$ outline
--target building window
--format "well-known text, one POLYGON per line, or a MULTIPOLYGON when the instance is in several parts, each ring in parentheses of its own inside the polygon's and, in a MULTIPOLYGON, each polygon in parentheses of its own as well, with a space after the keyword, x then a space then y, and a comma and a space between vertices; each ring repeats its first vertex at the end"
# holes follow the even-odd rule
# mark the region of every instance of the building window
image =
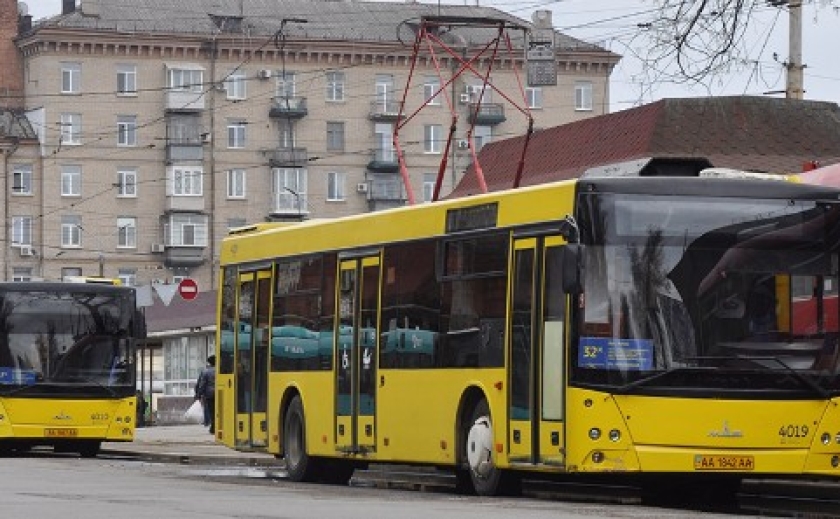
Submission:
POLYGON ((118 217, 117 223, 118 248, 136 248, 137 244, 136 241, 137 235, 136 218, 132 217, 118 217))
POLYGON ((245 72, 238 71, 231 74, 225 79, 224 83, 227 99, 234 100, 242 100, 246 99, 246 86, 247 84, 245 72))
POLYGON ((543 106, 543 95, 542 88, 536 87, 527 87, 525 91, 527 106, 532 109, 541 109, 543 106))
POLYGON ((439 90, 440 88, 440 82, 439 78, 430 76, 425 78, 423 88, 423 97, 425 100, 427 105, 441 105, 439 90))
POLYGON ((136 66, 129 64, 119 64, 117 67, 117 95, 135 95, 137 92, 136 77, 136 66))
POLYGON ((592 97, 593 93, 593 86, 591 82, 576 82, 575 87, 575 111, 591 111, 593 108, 593 101, 592 97))
POLYGON ((117 181, 117 191, 119 197, 137 197, 137 171, 133 168, 123 168, 117 171, 118 176, 117 181))
POLYGON ((63 165, 61 168, 61 196, 81 196, 82 171, 81 166, 75 165, 63 165))
POLYGON ((73 63, 65 62, 61 64, 61 93, 66 94, 76 94, 80 92, 81 72, 81 63, 73 63))
POLYGON ((235 149, 240 149, 245 147, 245 131, 246 125, 244 121, 230 121, 227 126, 228 132, 228 148, 235 149))
POLYGON ((274 199, 273 212, 280 213, 293 213, 302 214, 307 211, 307 171, 303 168, 273 168, 273 197, 274 199))
POLYGON ((28 245, 32 245, 32 216, 12 216, 12 246, 28 245))
POLYGON ((283 98, 290 98, 295 96, 295 84, 296 72, 285 72, 278 75, 276 86, 277 88, 277 96, 283 98))
POLYGON ((207 242, 207 217, 202 215, 180 214, 176 214, 171 217, 170 223, 166 227, 168 241, 167 245, 174 246, 206 246, 207 242))
POLYGON ((247 225, 247 220, 244 218, 230 218, 227 222, 227 230, 229 231, 247 225))
POLYGON ((327 201, 342 201, 346 199, 345 188, 345 174, 338 172, 328 172, 327 201))
POLYGON ((60 121, 61 130, 60 135, 60 143, 67 145, 77 145, 81 144, 81 114, 69 113, 62 113, 60 121))
POLYGON ((123 146, 136 146, 137 143, 136 138, 137 127, 136 116, 132 115, 118 115, 118 145, 123 146))
POLYGON ((232 199, 244 199, 246 196, 246 171, 243 169, 232 169, 227 171, 227 198, 232 199))
POLYGON ((327 138, 326 147, 327 151, 344 151, 345 147, 345 122, 327 122, 327 138))
POLYGON ((345 77, 344 72, 336 71, 331 71, 326 74, 327 85, 326 100, 334 102, 344 101, 345 77))
POLYGON ((430 153, 437 154, 441 153, 442 125, 424 125, 424 153, 430 153))
POLYGON ((486 145, 491 142, 492 138, 492 126, 480 125, 476 125, 474 128, 473 138, 473 142, 476 152, 480 150, 486 145))
POLYGON ((393 142, 393 134, 394 130, 393 125, 386 123, 376 123, 374 128, 375 136, 375 160, 381 162, 397 162, 396 151, 393 142))
POLYGON ((32 281, 32 268, 28 267, 14 267, 12 270, 12 282, 27 282, 32 281))
POLYGON ((197 69, 184 69, 172 68, 167 70, 168 89, 175 91, 179 91, 199 93, 203 91, 203 70, 197 69))
POLYGON ((124 286, 137 286, 137 278, 136 269, 124 268, 120 268, 118 271, 118 277, 124 286))
POLYGON ((174 167, 170 169, 170 183, 171 187, 170 192, 172 196, 201 196, 203 193, 203 171, 201 167, 174 167))
POLYGON ((76 248, 81 247, 82 230, 81 219, 77 216, 62 216, 60 232, 61 236, 61 247, 68 248, 76 248))
POLYGON ((31 165, 25 164, 18 164, 13 166, 13 171, 12 194, 19 195, 32 195, 32 181, 33 169, 31 165))
POLYGON ((423 173, 423 202, 432 202, 434 194, 434 189, 436 182, 437 175, 434 173, 423 173))
POLYGON ((61 270, 61 275, 62 279, 69 277, 75 277, 82 276, 82 269, 79 267, 63 267, 61 270))

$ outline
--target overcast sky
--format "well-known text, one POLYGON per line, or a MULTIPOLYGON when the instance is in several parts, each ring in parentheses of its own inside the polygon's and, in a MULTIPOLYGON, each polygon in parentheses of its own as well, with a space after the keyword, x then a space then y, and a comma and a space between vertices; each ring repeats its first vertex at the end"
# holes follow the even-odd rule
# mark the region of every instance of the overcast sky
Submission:
MULTIPOLYGON (((681 97, 715 95, 781 95, 766 93, 785 89, 784 62, 788 55, 788 19, 786 11, 767 6, 759 9, 757 15, 751 19, 747 44, 748 60, 735 65, 733 73, 708 79, 703 85, 645 84, 640 61, 634 57, 637 48, 644 43, 639 25, 653 20, 655 0, 480 0, 481 4, 494 7, 528 20, 535 9, 552 11, 554 27, 571 36, 600 45, 623 56, 611 79, 612 111, 618 110, 668 97, 681 97)), ((803 17, 803 51, 805 98, 840 103, 840 60, 837 55, 840 38, 840 7, 840 0, 806 0, 803 17)), ((60 14, 62 0, 25 0, 30 14, 36 19, 60 14)), ((442 3, 462 3, 457 0, 449 0, 442 3)))

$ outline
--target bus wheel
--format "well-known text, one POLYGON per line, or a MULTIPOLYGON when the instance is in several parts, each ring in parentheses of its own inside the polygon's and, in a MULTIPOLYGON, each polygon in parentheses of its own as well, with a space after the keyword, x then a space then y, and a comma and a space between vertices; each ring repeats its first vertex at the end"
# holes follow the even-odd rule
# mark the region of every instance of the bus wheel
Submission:
POLYGON ((483 496, 491 496, 499 494, 501 483, 502 473, 495 465, 493 458, 493 432, 489 406, 486 400, 482 399, 475 407, 468 423, 469 428, 465 437, 466 442, 465 449, 471 482, 476 494, 483 496))
POLYGON ((97 456, 100 450, 101 445, 101 441, 90 440, 80 442, 77 450, 81 457, 86 458, 92 458, 97 456))
POLYGON ((283 430, 283 446, 284 458, 289 479, 296 482, 313 481, 317 478, 316 461, 308 456, 306 449, 305 423, 302 403, 299 396, 294 396, 285 414, 283 430))

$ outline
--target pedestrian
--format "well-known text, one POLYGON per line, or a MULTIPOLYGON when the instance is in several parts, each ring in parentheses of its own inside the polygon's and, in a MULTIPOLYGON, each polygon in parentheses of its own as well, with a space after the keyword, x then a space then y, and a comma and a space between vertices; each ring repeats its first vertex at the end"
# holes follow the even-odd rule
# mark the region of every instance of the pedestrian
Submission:
POLYGON ((215 434, 215 382, 216 378, 215 361, 215 355, 210 355, 207 359, 207 365, 201 372, 198 378, 195 388, 195 399, 201 401, 204 415, 204 425, 209 427, 209 433, 215 434))

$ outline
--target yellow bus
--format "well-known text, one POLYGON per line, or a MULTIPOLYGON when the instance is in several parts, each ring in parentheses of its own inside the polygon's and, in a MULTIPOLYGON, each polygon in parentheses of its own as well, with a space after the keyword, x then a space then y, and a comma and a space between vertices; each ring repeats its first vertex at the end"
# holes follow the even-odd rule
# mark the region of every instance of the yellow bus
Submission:
POLYGON ((748 475, 840 476, 840 386, 836 305, 823 305, 823 298, 840 282, 840 190, 783 182, 694 176, 673 178, 585 178, 335 219, 280 225, 265 223, 234 230, 224 240, 221 253, 217 353, 217 440, 234 449, 270 452, 285 459, 291 480, 347 482, 355 468, 371 463, 415 464, 453 470, 460 488, 485 495, 516 491, 524 476, 559 474, 639 475, 672 482, 675 476, 735 482, 748 475))
POLYGON ((128 287, 96 283, 60 283, 28 282, 24 283, 0 283, 0 453, 25 450, 42 445, 52 446, 56 452, 76 452, 85 457, 96 457, 103 441, 128 442, 133 440, 137 416, 135 355, 138 341, 145 338, 145 321, 136 307, 135 289, 128 287))

